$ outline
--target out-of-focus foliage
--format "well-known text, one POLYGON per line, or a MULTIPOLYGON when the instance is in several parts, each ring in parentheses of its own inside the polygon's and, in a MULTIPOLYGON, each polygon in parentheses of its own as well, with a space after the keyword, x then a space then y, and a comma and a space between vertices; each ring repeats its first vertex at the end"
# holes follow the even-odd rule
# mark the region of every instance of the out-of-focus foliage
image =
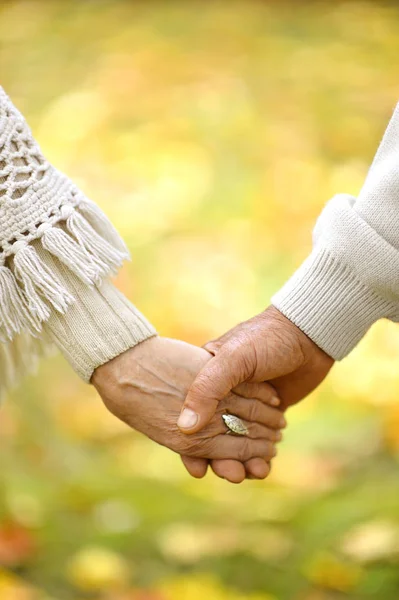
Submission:
MULTIPOLYGON (((0 81, 27 117, 48 156, 108 212, 129 243, 135 260, 119 276, 119 284, 164 334, 200 344, 260 310, 310 249, 312 225, 323 204, 337 191, 357 194, 398 95, 399 7, 375 2, 214 2, 26 1, 0 3, 0 81)), ((212 477, 199 483, 186 475, 176 456, 129 431, 106 412, 92 389, 82 384, 59 357, 46 361, 38 373, 12 394, 1 414, 0 599, 15 600, 333 600, 343 598, 396 600, 399 595, 399 328, 391 323, 378 323, 351 357, 336 367, 323 388, 290 414, 290 425, 270 480, 233 487, 212 477)))

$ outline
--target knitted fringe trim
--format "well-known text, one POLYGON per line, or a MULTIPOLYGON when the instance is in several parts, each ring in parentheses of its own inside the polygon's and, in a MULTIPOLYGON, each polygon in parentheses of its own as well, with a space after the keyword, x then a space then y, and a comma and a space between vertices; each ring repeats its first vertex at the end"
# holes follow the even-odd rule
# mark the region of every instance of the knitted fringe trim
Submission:
MULTIPOLYGON (((0 342, 4 343, 15 338, 19 334, 25 332, 37 338, 42 329, 42 323, 48 320, 53 309, 64 314, 75 299, 65 287, 61 279, 45 265, 33 246, 23 240, 15 243, 13 247, 14 252, 0 268, 0 342)), ((129 252, 113 226, 99 208, 92 202, 86 200, 77 206, 63 205, 60 210, 60 220, 55 224, 41 224, 39 230, 39 238, 44 249, 63 263, 83 281, 88 285, 98 285, 104 277, 115 274, 125 259, 129 259, 129 252)), ((6 362, 10 361, 10 354, 6 362)))
POLYGON ((4 394, 16 386, 27 374, 36 372, 41 358, 55 353, 55 348, 51 342, 44 336, 40 338, 32 337, 28 332, 24 332, 14 337, 13 341, 8 341, 0 345, 0 402, 3 398, 4 394))

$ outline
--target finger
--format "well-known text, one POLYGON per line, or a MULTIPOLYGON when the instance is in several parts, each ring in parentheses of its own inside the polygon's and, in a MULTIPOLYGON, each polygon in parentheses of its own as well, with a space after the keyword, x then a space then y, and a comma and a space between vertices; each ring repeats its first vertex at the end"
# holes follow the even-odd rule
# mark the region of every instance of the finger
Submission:
POLYGON ((211 358, 208 362, 200 371, 190 388, 177 424, 183 433, 190 434, 197 432, 210 422, 216 411, 218 404, 231 390, 248 377, 241 373, 239 368, 241 361, 235 352, 225 354, 222 350, 217 357, 211 358))
POLYGON ((251 422, 257 422, 270 428, 278 430, 286 427, 286 420, 283 414, 280 410, 268 406, 257 400, 251 399, 243 399, 233 393, 229 397, 226 403, 227 408, 230 413, 251 422))
POLYGON ((181 459, 188 472, 192 477, 200 479, 206 475, 208 467, 208 461, 207 459, 191 457, 187 456, 181 456, 181 459))
POLYGON ((271 464, 263 458, 256 457, 258 458, 252 458, 244 463, 247 479, 257 479, 262 480, 266 478, 269 474, 271 470, 271 464))
POLYGON ((242 463, 238 462, 240 461, 226 459, 228 460, 213 460, 209 462, 213 471, 218 477, 225 479, 230 482, 236 484, 240 483, 245 480, 246 476, 246 471, 242 463))
POLYGON ((265 382, 263 383, 253 383, 245 382, 238 385, 233 391, 236 394, 245 398, 254 398, 259 400, 269 405, 273 406, 277 406, 280 404, 280 400, 274 387, 270 384, 265 382))
POLYGON ((264 439, 252 439, 246 436, 238 436, 222 434, 206 440, 202 440, 201 444, 196 448, 192 448, 191 452, 193 456, 203 457, 204 455, 210 459, 230 459, 237 460, 243 463, 246 461, 256 457, 263 457, 270 461, 277 453, 274 442, 264 439))
MULTIPOLYGON (((268 440, 273 443, 277 443, 281 441, 283 437, 282 432, 277 429, 273 429, 260 423, 245 419, 245 410, 238 410, 231 414, 235 416, 239 417, 242 423, 246 428, 248 432, 246 436, 252 439, 263 439, 268 440)), ((223 434, 234 434, 225 422, 223 418, 220 418, 220 421, 212 424, 212 432, 213 436, 223 434)), ((230 414, 230 412, 224 414, 230 414)))
MULTIPOLYGON (((255 422, 256 423, 252 422, 241 419, 242 424, 245 426, 248 432, 246 436, 251 439, 261 439, 268 440, 274 443, 281 441, 282 435, 280 431, 277 431, 255 422)), ((222 419, 220 433, 231 434, 231 430, 227 426, 222 419)))

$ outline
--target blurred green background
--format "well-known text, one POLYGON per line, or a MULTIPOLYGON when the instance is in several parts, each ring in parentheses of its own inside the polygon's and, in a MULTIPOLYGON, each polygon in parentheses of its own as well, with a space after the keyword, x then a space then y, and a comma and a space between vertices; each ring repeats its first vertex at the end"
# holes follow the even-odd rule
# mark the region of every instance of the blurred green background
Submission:
MULTIPOLYGON (((43 1, 2 2, 0 8, 0 69, 2 85, 25 114, 48 157, 75 180, 108 213, 129 243, 134 259, 122 272, 117 282, 163 334, 200 344, 263 309, 278 288, 310 250, 312 226, 324 203, 336 192, 357 193, 398 96, 399 7, 375 2, 199 2, 43 1)), ((0 546, 0 599, 11 600, 303 600, 368 599, 397 600, 399 592, 399 326, 380 322, 346 361, 336 366, 323 388, 289 414, 290 424, 269 480, 234 487, 214 477, 199 482, 187 476, 178 457, 129 430, 106 412, 93 390, 81 383, 61 358, 50 359, 8 399, 1 413, 0 546)))

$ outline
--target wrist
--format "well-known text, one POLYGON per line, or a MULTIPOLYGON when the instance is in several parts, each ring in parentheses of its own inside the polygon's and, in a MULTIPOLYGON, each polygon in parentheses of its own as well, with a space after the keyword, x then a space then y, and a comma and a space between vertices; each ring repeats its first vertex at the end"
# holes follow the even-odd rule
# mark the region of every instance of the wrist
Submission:
POLYGON ((160 337, 156 335, 138 343, 112 359, 96 368, 92 374, 91 382, 97 389, 105 384, 122 387, 127 374, 129 374, 129 381, 133 372, 139 369, 143 362, 156 353, 159 345, 160 337))
POLYGON ((262 314, 268 318, 272 318, 275 323, 279 323, 286 328, 289 328, 292 339, 296 339, 298 351, 302 354, 302 363, 306 362, 307 358, 315 354, 320 353, 324 357, 328 357, 333 363, 335 360, 319 346, 299 327, 288 317, 274 305, 270 305, 262 314))
POLYGON ((336 360, 341 360, 352 350, 377 320, 394 313, 395 305, 376 293, 372 288, 368 286, 338 258, 324 248, 315 248, 312 253, 285 285, 272 299, 272 304, 329 356, 336 360))

